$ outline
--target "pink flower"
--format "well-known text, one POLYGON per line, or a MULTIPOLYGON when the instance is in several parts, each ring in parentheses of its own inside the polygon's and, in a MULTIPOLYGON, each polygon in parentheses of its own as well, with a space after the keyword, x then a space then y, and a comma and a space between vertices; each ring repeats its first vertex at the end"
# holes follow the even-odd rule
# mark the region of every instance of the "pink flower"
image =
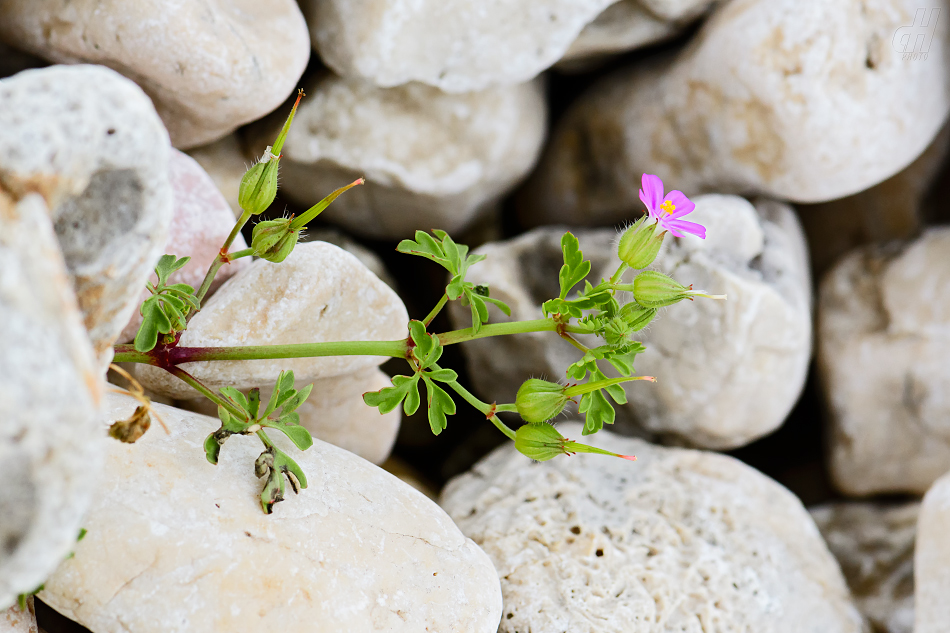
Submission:
POLYGON ((639 197, 647 208, 650 217, 656 220, 662 229, 666 230, 676 237, 684 237, 684 233, 689 233, 705 239, 706 229, 700 224, 679 219, 695 210, 695 205, 683 193, 677 190, 672 191, 664 197, 664 186, 662 181, 657 175, 642 174, 642 187, 639 191, 639 197))

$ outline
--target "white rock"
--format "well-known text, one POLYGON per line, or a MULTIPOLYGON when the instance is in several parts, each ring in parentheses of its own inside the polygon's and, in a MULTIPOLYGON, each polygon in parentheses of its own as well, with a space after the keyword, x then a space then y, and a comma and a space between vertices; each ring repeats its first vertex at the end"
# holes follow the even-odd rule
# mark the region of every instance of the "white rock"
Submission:
POLYGON ((28 193, 16 204, 0 188, 0 318, 4 331, 0 354, 0 462, 4 470, 4 483, 0 490, 0 608, 12 605, 18 594, 35 590, 73 547, 83 515, 92 501, 103 451, 102 434, 97 432, 96 411, 104 389, 44 200, 39 194, 28 193))
MULTIPOLYGON (((465 537, 438 506, 388 473, 345 451, 319 441, 304 453, 274 437, 305 471, 310 486, 275 506, 273 515, 263 514, 258 498, 262 483, 254 476, 253 463, 262 447, 257 438, 232 437, 223 445, 218 466, 207 463, 201 443, 219 424, 217 420, 159 405, 158 410, 172 429, 170 436, 154 428, 135 444, 110 443, 104 484, 84 523, 89 533, 77 546, 75 557, 62 564, 41 593, 43 602, 94 631, 134 630, 138 633, 304 631, 311 633, 349 631, 455 631, 495 633, 502 605, 497 577, 487 555, 465 537)), ((137 404, 130 397, 110 395, 104 420, 127 416, 137 404)))
POLYGON ((883 633, 912 633, 914 620, 914 546, 919 506, 918 502, 890 505, 875 503, 848 502, 828 504, 809 510, 831 551, 839 563, 854 597, 856 606, 869 621, 873 630, 883 633))
POLYGON ((915 604, 914 633, 944 633, 950 620, 950 601, 946 600, 950 592, 950 499, 950 474, 940 477, 926 494, 921 505, 917 531, 917 539, 914 557, 915 604))
POLYGON ((96 0, 77 0, 64 4, 58 0, 3 0, 0 4, 0 36, 9 43, 59 63, 87 62, 109 66, 137 82, 151 96, 177 147, 184 148, 206 144, 274 110, 291 94, 309 59, 309 40, 304 20, 294 0, 269 0, 235 3, 228 0, 182 1, 145 0, 131 4, 104 5, 96 0))
MULTIPOLYGON (((387 239, 411 236, 418 228, 459 231, 472 222, 479 212, 513 187, 534 165, 546 132, 546 108, 539 82, 453 95, 419 84, 384 90, 361 80, 326 76, 310 91, 300 107, 284 147, 281 168, 282 194, 308 208, 336 188, 365 175, 368 184, 354 189, 337 199, 322 216, 358 234, 387 239)), ((274 117, 272 126, 260 129, 259 150, 272 141, 283 121, 274 117)))
POLYGON ((35 616, 33 596, 27 598, 27 610, 21 611, 19 606, 15 605, 0 613, 0 633, 38 633, 38 629, 35 616))
POLYGON ((138 297, 166 241, 172 210, 172 195, 168 180, 169 138, 148 97, 130 81, 105 68, 93 66, 59 66, 23 72, 0 83, 0 183, 17 198, 35 190, 43 196, 50 211, 87 330, 104 372, 113 355, 111 348, 137 306, 138 297))
POLYGON ((342 76, 364 78, 380 86, 389 87, 417 81, 454 93, 482 90, 491 86, 516 84, 530 80, 561 58, 584 27, 616 0, 551 0, 541 3, 528 0, 422 0, 411 2, 396 0, 307 0, 301 4, 309 25, 314 46, 328 66, 342 76))
MULTIPOLYGON (((785 205, 764 201, 757 208, 740 197, 709 195, 695 198, 697 207, 689 219, 707 226, 707 240, 669 238, 654 267, 687 285, 728 296, 727 302, 699 299, 662 310, 647 329, 638 334, 648 350, 636 358, 637 374, 657 376, 656 384, 634 383, 627 387, 628 406, 618 408, 618 417, 631 419, 647 430, 676 442, 709 448, 733 448, 747 443, 779 427, 802 391, 811 351, 811 290, 804 241, 794 213, 785 205)), ((476 251, 488 255, 487 260, 470 269, 468 280, 489 286, 493 295, 512 306, 512 320, 542 319, 541 302, 558 294, 557 274, 563 262, 559 242, 565 228, 540 228, 514 240, 484 246, 476 251)), ((473 382, 488 401, 511 402, 520 383, 532 376, 560 380, 579 353, 549 332, 476 340, 464 346, 473 382)), ((575 231, 586 257, 592 261, 592 282, 613 274, 619 264, 613 229, 575 231)), ((450 303, 454 326, 466 328, 467 310, 450 303)), ((493 308, 491 320, 510 320, 493 308)))
POLYGON ((355 256, 363 265, 393 289, 397 289, 395 280, 386 268, 381 258, 373 251, 351 238, 343 232, 330 227, 321 227, 316 229, 306 231, 300 238, 301 242, 314 241, 320 241, 329 243, 339 247, 355 256))
MULTIPOLYGON (((760 194, 800 202, 826 201, 855 193, 887 179, 911 163, 934 138, 950 111, 948 20, 938 20, 927 59, 904 60, 893 44, 903 26, 913 24, 920 3, 915 0, 842 0, 732 0, 715 11, 691 44, 676 56, 653 59, 603 79, 575 103, 560 123, 531 187, 523 213, 533 223, 605 224, 628 218, 639 203, 637 194, 641 172, 659 174, 669 187, 691 195, 705 191, 760 194)), ((947 15, 950 6, 942 1, 931 4, 947 15)))
MULTIPOLYGON (((191 321, 179 341, 179 347, 270 345, 316 342, 395 340, 406 338, 408 317, 405 307, 395 292, 370 272, 352 255, 335 246, 321 242, 299 244, 284 262, 276 264, 260 260, 227 281, 191 321)), ((213 361, 181 364, 183 369, 214 390, 229 385, 242 390, 274 384, 281 370, 293 370, 297 379, 306 384, 320 378, 339 376, 378 365, 386 359, 378 356, 335 356, 311 358, 242 361, 213 361)), ((145 387, 162 395, 180 399, 196 398, 195 391, 162 369, 140 364, 136 369, 136 375, 145 387)))
MULTIPOLYGON (((542 464, 532 462, 507 445, 480 461, 471 472, 448 482, 440 502, 459 527, 491 556, 501 579, 504 608, 499 632, 595 631, 600 632, 661 631, 860 632, 863 626, 837 565, 801 503, 788 490, 735 459, 713 453, 659 447, 603 432, 584 440, 612 451, 638 455, 635 463, 598 455, 564 456, 542 464)), ((578 423, 561 424, 561 432, 576 440, 582 428, 578 423)))
MULTIPOLYGON (((218 255, 235 222, 231 208, 210 177, 194 159, 179 151, 171 150, 169 166, 169 177, 173 193, 173 215, 169 230, 168 239, 161 253, 192 258, 185 266, 170 276, 169 283, 186 283, 197 290, 203 281, 209 267, 218 255)), ((251 258, 242 258, 224 265, 218 272, 209 292, 213 293, 224 281, 251 264, 251 258)), ((119 338, 119 342, 125 343, 133 340, 142 321, 141 313, 136 309, 119 338)), ((242 235, 238 234, 233 243, 230 252, 246 249, 247 245, 242 235)), ((150 294, 144 288, 139 298, 139 306, 150 294)), ((157 283, 157 278, 153 273, 150 277, 151 283, 157 283)))
POLYGON ((214 182, 227 201, 236 217, 240 217, 242 210, 238 201, 240 183, 244 175, 253 162, 244 153, 237 135, 231 134, 211 144, 191 149, 187 153, 198 162, 214 182))
POLYGON ((831 418, 830 463, 833 481, 846 494, 863 495, 886 492, 923 493, 950 465, 950 369, 945 361, 950 351, 950 229, 934 227, 900 253, 868 247, 849 254, 822 281, 818 311, 818 370, 831 418))

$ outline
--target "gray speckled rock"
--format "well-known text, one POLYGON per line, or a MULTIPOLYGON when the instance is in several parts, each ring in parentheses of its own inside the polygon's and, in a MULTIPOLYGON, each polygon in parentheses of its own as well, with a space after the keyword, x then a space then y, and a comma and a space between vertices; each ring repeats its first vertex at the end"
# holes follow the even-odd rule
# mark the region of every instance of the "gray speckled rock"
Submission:
POLYGON ((605 224, 624 219, 639 205, 637 194, 641 172, 659 174, 669 186, 691 195, 702 192, 754 193, 799 202, 820 202, 852 194, 885 180, 911 163, 936 135, 950 111, 950 87, 947 2, 934 3, 942 12, 926 59, 904 60, 893 44, 900 27, 914 23, 918 0, 731 0, 714 12, 690 45, 675 56, 651 59, 599 81, 561 120, 524 201, 524 220, 532 223, 605 224))
MULTIPOLYGON (((662 310, 639 338, 649 348, 635 361, 638 374, 657 376, 657 384, 633 383, 626 388, 629 405, 618 408, 618 414, 671 441, 709 448, 729 448, 743 445, 774 430, 783 422, 804 385, 811 348, 811 292, 805 245, 795 215, 786 205, 762 200, 757 208, 740 197, 709 195, 695 198, 696 209, 689 218, 707 226, 707 240, 669 238, 654 267, 680 281, 717 294, 728 294, 728 300, 684 302, 662 310)), ((562 262, 559 240, 565 229, 552 227, 535 230, 514 240, 484 246, 477 250, 489 259, 473 267, 466 278, 476 283, 488 284, 493 295, 512 306, 512 320, 542 318, 540 303, 558 294, 557 275, 562 262)), ((567 366, 578 358, 578 352, 549 332, 474 340, 464 346, 472 378, 480 393, 490 401, 511 402, 524 379, 543 375, 553 380, 564 379, 567 366)), ((587 257, 593 262, 592 277, 595 282, 617 270, 616 232, 605 229, 575 232, 587 257)), ((454 302, 449 309, 456 327, 464 327, 469 316, 454 302)), ((492 320, 508 320, 499 311, 492 309, 492 320)))
POLYGON ((950 465, 950 370, 946 360, 950 351, 950 228, 933 228, 903 250, 869 247, 850 253, 822 281, 818 311, 818 370, 831 419, 830 462, 833 481, 846 494, 863 495, 887 492, 923 493, 950 465))
MULTIPOLYGON (((739 461, 716 453, 664 448, 602 432, 584 440, 609 450, 638 456, 637 462, 583 454, 535 464, 515 451, 510 444, 491 453, 468 473, 448 482, 440 502, 464 533, 481 545, 493 561, 501 579, 504 608, 499 631, 627 633, 631 631, 681 632, 720 631, 754 631, 762 633, 860 633, 864 627, 835 561, 827 549, 809 515, 792 493, 739 461)), ((581 424, 561 424, 561 432, 574 439, 580 435, 581 424)))
POLYGON ((208 143, 273 110, 292 92, 309 59, 309 41, 306 24, 294 0, 210 0, 167 3, 162 0, 145 0, 133 3, 103 3, 96 0, 3 0, 0 4, 0 37, 12 44, 59 63, 88 62, 110 66, 137 82, 151 96, 177 147, 190 147, 208 143))
POLYGON ((914 621, 914 597, 913 562, 916 527, 920 503, 913 502, 897 505, 878 503, 847 502, 833 503, 809 509, 831 552, 840 564, 859 610, 869 621, 874 631, 881 633, 912 633, 914 621))
MULTIPOLYGON (((283 344, 328 341, 363 341, 404 339, 407 335, 408 314, 400 298, 352 255, 333 245, 321 242, 297 244, 292 254, 280 264, 259 260, 226 282, 191 321, 179 344, 188 347, 283 344)), ((281 370, 294 370, 297 379, 306 384, 316 379, 343 375, 380 364, 386 358, 371 356, 340 356, 311 358, 241 361, 218 361, 182 364, 182 368, 213 389, 228 385, 241 389, 273 385, 281 370)), ((162 369, 138 364, 135 375, 145 387, 162 395, 180 399, 194 398, 198 393, 162 369)))
POLYGON ((946 599, 950 592, 950 519, 950 472, 937 480, 924 497, 920 509, 914 558, 915 612, 914 633, 944 633, 950 620, 950 602, 946 599))
POLYGON ((0 462, 3 466, 4 482, 0 490, 0 609, 11 605, 19 593, 28 592, 39 586, 74 545, 80 522, 93 497, 103 450, 104 434, 97 433, 96 412, 103 386, 43 197, 30 193, 15 203, 0 186, 0 320, 4 331, 0 354, 0 462))
POLYGON ((301 3, 310 28, 312 41, 325 62, 340 75, 365 78, 380 86, 390 87, 414 81, 425 83, 453 93, 476 91, 495 85, 515 84, 531 80, 562 57, 584 27, 616 0, 551 0, 541 3, 529 0, 422 0, 408 3, 398 0, 307 0, 301 3))
POLYGON ((111 70, 95 66, 57 66, 24 72, 0 82, 0 186, 17 198, 34 191, 42 194, 48 206, 85 323, 103 371, 113 356, 111 347, 135 310, 140 292, 165 243, 172 214, 172 195, 168 178, 169 138, 148 97, 135 84, 111 70))
MULTIPOLYGON (((89 530, 73 557, 58 568, 39 597, 56 610, 95 631, 134 631, 138 633, 302 631, 313 633, 348 631, 447 631, 495 633, 502 604, 496 573, 484 552, 466 538, 435 503, 388 473, 345 451, 319 441, 303 453, 274 438, 297 461, 308 477, 309 487, 279 503, 271 516, 262 513, 258 497, 262 483, 254 476, 253 463, 263 447, 256 438, 232 437, 223 447, 218 466, 208 464, 201 446, 205 436, 219 424, 217 420, 160 405, 156 406, 172 430, 170 436, 155 428, 133 445, 110 442, 106 465, 107 477, 83 525, 89 530)), ((128 415, 137 403, 127 396, 109 395, 104 421, 128 415)))
MULTIPOLYGON (((546 107, 539 82, 490 89, 455 96, 418 83, 386 90, 360 80, 323 76, 302 102, 283 150, 281 165, 282 193, 308 208, 333 190, 364 175, 368 183, 339 197, 322 215, 356 234, 388 239, 407 237, 420 228, 439 228, 453 233, 464 228, 529 172, 539 154, 546 130, 546 107)), ((283 120, 274 116, 270 126, 260 127, 257 144, 260 151, 271 142, 283 120)))

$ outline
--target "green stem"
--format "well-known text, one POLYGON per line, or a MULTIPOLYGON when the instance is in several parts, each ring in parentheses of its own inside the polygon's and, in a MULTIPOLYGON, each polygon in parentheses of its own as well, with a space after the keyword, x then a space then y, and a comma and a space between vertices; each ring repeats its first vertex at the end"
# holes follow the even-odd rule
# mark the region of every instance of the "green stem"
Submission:
POLYGON ((229 254, 229 259, 232 261, 244 257, 254 255, 255 251, 254 249, 249 247, 249 248, 238 251, 233 252, 229 254))
POLYGON ((573 346, 585 354, 590 350, 566 332, 558 332, 561 337, 567 341, 573 346))
POLYGON ((509 403, 511 404, 496 405, 496 412, 517 412, 517 405, 514 403, 509 403))
MULTIPOLYGON (((551 319, 539 319, 535 320, 510 322, 483 325, 476 334, 472 327, 438 334, 439 339, 443 346, 450 345, 483 338, 495 336, 546 331, 557 331, 559 325, 551 319)), ((565 332, 581 333, 590 333, 589 329, 578 326, 567 325, 563 326, 565 332)))
POLYGON ((271 448, 276 448, 272 441, 270 439, 265 433, 263 429, 256 431, 257 436, 261 439, 266 448, 270 449, 271 448))
POLYGON ((216 404, 226 409, 238 419, 245 419, 245 414, 236 407, 219 396, 193 376, 187 372, 177 367, 172 367, 165 370, 177 377, 209 399, 216 404))
POLYGON ((622 262, 615 273, 610 279, 609 283, 612 285, 616 284, 620 279, 622 275, 627 269, 629 267, 628 264, 622 262))
MULTIPOLYGON (((489 416, 489 414, 492 410, 492 406, 482 401, 472 394, 466 389, 460 385, 456 380, 447 384, 472 406, 487 416, 490 421, 503 433, 511 440, 515 440, 515 432, 508 427, 493 414, 489 416)), ((501 410, 497 406, 494 411, 501 410)), ((501 405, 506 407, 511 405, 501 405)))
MULTIPOLYGON (((250 218, 251 214, 247 211, 243 211, 243 213, 235 224, 220 251, 210 266, 202 283, 195 295, 199 305, 199 310, 202 301, 209 290, 212 283, 218 271, 222 266, 224 262, 221 256, 221 252, 227 253, 236 237, 244 225, 250 218)), ((188 315, 189 320, 197 311, 188 315)))
POLYGON ((305 343, 297 344, 222 347, 177 347, 167 351, 167 356, 162 364, 152 354, 136 352, 132 345, 115 346, 115 356, 113 362, 131 362, 157 365, 168 364, 174 366, 189 362, 228 360, 251 360, 361 355, 405 358, 407 349, 405 340, 393 341, 352 341, 305 343))
POLYGON ((439 313, 446 304, 448 300, 447 294, 443 294, 441 298, 437 304, 433 309, 422 322, 427 327, 434 319, 439 313))

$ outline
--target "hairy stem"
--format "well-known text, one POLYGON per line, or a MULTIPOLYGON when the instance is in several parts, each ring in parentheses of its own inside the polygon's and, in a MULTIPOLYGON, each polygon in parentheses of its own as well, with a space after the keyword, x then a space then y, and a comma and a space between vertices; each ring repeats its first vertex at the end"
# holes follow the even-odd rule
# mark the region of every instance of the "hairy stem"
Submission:
MULTIPOLYGON (((491 405, 482 401, 472 394, 466 389, 460 385, 456 380, 447 384, 467 402, 482 413, 503 433, 511 440, 515 440, 515 432, 494 415, 494 411, 498 411, 499 407, 491 405)), ((503 405, 507 409, 508 405, 503 405)))
MULTIPOLYGON (((251 215, 248 211, 244 211, 236 223, 222 247, 218 255, 211 264, 201 285, 196 293, 196 298, 200 306, 210 287, 218 271, 224 263, 221 253, 227 253, 236 237, 244 225, 249 219, 251 215)), ((189 320, 197 311, 188 315, 189 320)))
MULTIPOLYGON (((559 324, 551 319, 539 319, 535 320, 489 324, 483 325, 476 334, 472 327, 438 334, 439 341, 445 346, 488 337, 524 333, 547 331, 557 332, 559 324)), ((590 333, 589 329, 579 326, 561 325, 565 332, 582 333, 590 333)))

